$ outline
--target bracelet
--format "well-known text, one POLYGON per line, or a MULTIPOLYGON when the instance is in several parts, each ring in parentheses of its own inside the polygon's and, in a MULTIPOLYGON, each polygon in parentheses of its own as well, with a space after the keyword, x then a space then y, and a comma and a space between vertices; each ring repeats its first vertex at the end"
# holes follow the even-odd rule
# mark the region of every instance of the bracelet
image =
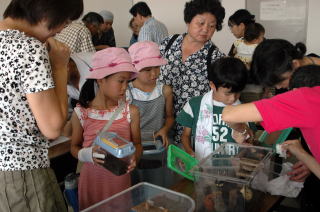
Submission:
POLYGON ((243 132, 238 132, 242 135, 248 134, 247 133, 247 129, 245 128, 243 132))

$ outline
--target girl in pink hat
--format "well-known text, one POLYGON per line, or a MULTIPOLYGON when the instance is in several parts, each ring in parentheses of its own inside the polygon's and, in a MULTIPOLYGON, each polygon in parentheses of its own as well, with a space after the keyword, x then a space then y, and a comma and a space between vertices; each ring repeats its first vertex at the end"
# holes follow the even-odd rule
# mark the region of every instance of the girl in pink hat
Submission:
POLYGON ((149 41, 144 41, 133 44, 129 49, 129 53, 132 59, 133 64, 139 73, 136 79, 128 84, 127 99, 139 108, 140 116, 141 140, 144 141, 153 140, 154 138, 161 137, 164 146, 167 147, 169 143, 168 138, 168 133, 174 123, 173 110, 173 96, 171 87, 159 82, 158 79, 160 72, 160 66, 167 64, 167 61, 161 57, 158 45, 156 43, 149 41), (151 139, 149 131, 150 132, 154 132, 154 135, 151 133, 151 139))
POLYGON ((79 185, 79 199, 80 209, 84 209, 121 191, 129 187, 131 183, 129 172, 135 168, 136 162, 140 157, 142 151, 140 139, 140 132, 139 111, 136 107, 126 102, 124 106, 120 103, 124 101, 128 82, 136 76, 137 72, 132 63, 129 55, 123 48, 108 48, 95 53, 92 60, 92 69, 88 76, 86 81, 81 90, 79 100, 80 104, 75 108, 72 117, 72 125, 73 129, 72 133, 71 154, 83 163, 80 174, 79 185), (98 153, 102 150, 93 144, 94 139, 96 138, 97 134, 107 123, 118 108, 122 108, 115 117, 108 131, 116 133, 123 138, 134 143, 136 150, 135 155, 131 160, 126 174, 117 176, 102 166, 103 160, 93 157, 94 153, 98 153))

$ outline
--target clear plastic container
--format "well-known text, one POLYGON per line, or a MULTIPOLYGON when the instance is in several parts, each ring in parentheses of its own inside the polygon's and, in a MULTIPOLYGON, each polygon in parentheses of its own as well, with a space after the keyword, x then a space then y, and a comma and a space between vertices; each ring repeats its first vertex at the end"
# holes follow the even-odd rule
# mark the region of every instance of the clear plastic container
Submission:
POLYGON ((105 154, 104 162, 103 166, 110 171, 116 175, 122 175, 126 173, 127 172, 127 168, 132 155, 134 154, 135 150, 133 143, 119 136, 115 133, 111 132, 104 132, 96 137, 94 142, 101 147, 105 150, 104 154, 105 154))
POLYGON ((241 145, 234 143, 225 143, 216 150, 193 167, 190 172, 194 175, 195 181, 196 205, 197 211, 217 211, 221 212, 232 211, 250 211, 250 202, 254 201, 262 194, 258 194, 250 185, 256 174, 270 158, 272 154, 272 149, 268 148, 255 146, 241 145))
POLYGON ((123 191, 86 209, 85 208, 84 212, 131 212, 163 211, 172 212, 170 211, 179 212, 193 212, 195 208, 195 204, 193 200, 189 197, 183 194, 148 183, 142 182, 123 191))
POLYGON ((153 131, 142 131, 141 134, 141 139, 143 150, 143 155, 149 155, 162 153, 165 149, 163 145, 163 143, 160 137, 155 138, 155 132, 153 131))

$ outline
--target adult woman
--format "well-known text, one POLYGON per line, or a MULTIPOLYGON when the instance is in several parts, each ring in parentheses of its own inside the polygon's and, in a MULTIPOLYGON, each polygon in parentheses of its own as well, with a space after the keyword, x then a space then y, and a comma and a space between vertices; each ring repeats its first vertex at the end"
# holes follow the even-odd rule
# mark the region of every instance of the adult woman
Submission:
POLYGON ((66 46, 51 38, 58 32, 71 20, 77 19, 83 11, 83 0, 71 0, 67 1, 59 0, 12 0, 4 13, 4 20, 0 22, 0 81, 1 85, 0 94, 0 177, 1 186, 0 199, 0 211, 66 211, 65 203, 53 172, 49 167, 48 148, 49 144, 48 139, 53 139, 59 136, 67 114, 67 98, 66 94, 67 68, 70 51, 66 46), (46 48, 50 49, 49 54, 46 48))
MULTIPOLYGON (((174 103, 175 115, 177 115, 185 104, 191 97, 203 95, 210 90, 209 83, 207 79, 207 59, 208 53, 211 48, 212 54, 208 62, 212 62, 224 56, 212 42, 211 39, 215 31, 221 30, 225 12, 219 1, 203 0, 193 0, 186 3, 184 11, 184 19, 187 26, 187 32, 178 36, 170 45, 169 43, 172 37, 165 38, 161 45, 160 49, 162 56, 168 60, 168 64, 161 67, 161 72, 160 79, 166 84, 172 87, 174 95, 174 103), (166 46, 171 45, 169 48, 166 46)), ((182 128, 178 126, 175 141, 179 141, 182 128)))
POLYGON ((267 87, 275 86, 277 89, 289 87, 289 83, 291 76, 295 70, 299 67, 309 65, 320 65, 320 58, 315 57, 305 56, 306 50, 306 46, 302 43, 298 43, 294 45, 287 41, 282 39, 267 39, 257 46, 254 53, 252 60, 251 71, 256 81, 260 84, 267 87))
MULTIPOLYGON (((244 9, 238 9, 234 14, 230 16, 228 21, 228 25, 233 35, 238 39, 243 38, 244 36, 245 31, 246 27, 250 24, 255 23, 255 16, 251 14, 248 10, 244 9)), ((230 56, 234 56, 234 45, 232 45, 228 55, 230 56)))
MULTIPOLYGON (((284 129, 288 127, 296 127, 300 129, 314 157, 320 163, 320 147, 318 143, 320 128, 319 122, 320 118, 320 114, 318 108, 320 97, 320 86, 309 88, 301 88, 278 95, 270 99, 261 100, 256 102, 237 106, 235 107, 228 107, 224 108, 222 120, 234 123, 252 121, 262 121, 262 126, 269 132, 284 129)), ((308 57, 304 56, 306 49, 303 43, 299 43, 294 46, 289 41, 278 39, 270 39, 262 42, 256 49, 254 53, 251 68, 254 77, 261 85, 268 86, 274 86, 277 88, 288 88, 290 79, 295 70, 300 67, 312 64, 320 65, 320 59, 315 57, 308 57)), ((299 161, 293 167, 293 171, 289 173, 291 180, 302 181, 306 179, 303 199, 309 203, 305 205, 315 205, 314 208, 319 208, 319 202, 312 192, 315 188, 320 188, 320 181, 315 179, 313 175, 305 179, 311 173, 303 162, 299 161)), ((238 126, 234 124, 233 128, 238 126)))

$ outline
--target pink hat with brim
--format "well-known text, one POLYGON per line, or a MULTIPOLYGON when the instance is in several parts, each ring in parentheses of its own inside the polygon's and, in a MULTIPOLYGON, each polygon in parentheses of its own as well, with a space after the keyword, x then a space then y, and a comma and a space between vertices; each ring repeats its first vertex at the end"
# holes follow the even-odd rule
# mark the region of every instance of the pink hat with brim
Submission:
POLYGON ((132 62, 130 56, 126 50, 122 48, 110 47, 97 52, 93 55, 92 64, 92 68, 90 71, 89 76, 88 74, 87 79, 101 79, 113 74, 120 72, 132 72, 131 80, 132 79, 136 78, 138 72, 134 66, 133 67, 132 62))
POLYGON ((140 41, 142 42, 137 42, 132 45, 128 50, 134 65, 137 70, 140 71, 144 68, 149 67, 154 67, 163 65, 167 64, 167 61, 161 57, 159 49, 159 47, 156 43, 149 41, 140 41))

